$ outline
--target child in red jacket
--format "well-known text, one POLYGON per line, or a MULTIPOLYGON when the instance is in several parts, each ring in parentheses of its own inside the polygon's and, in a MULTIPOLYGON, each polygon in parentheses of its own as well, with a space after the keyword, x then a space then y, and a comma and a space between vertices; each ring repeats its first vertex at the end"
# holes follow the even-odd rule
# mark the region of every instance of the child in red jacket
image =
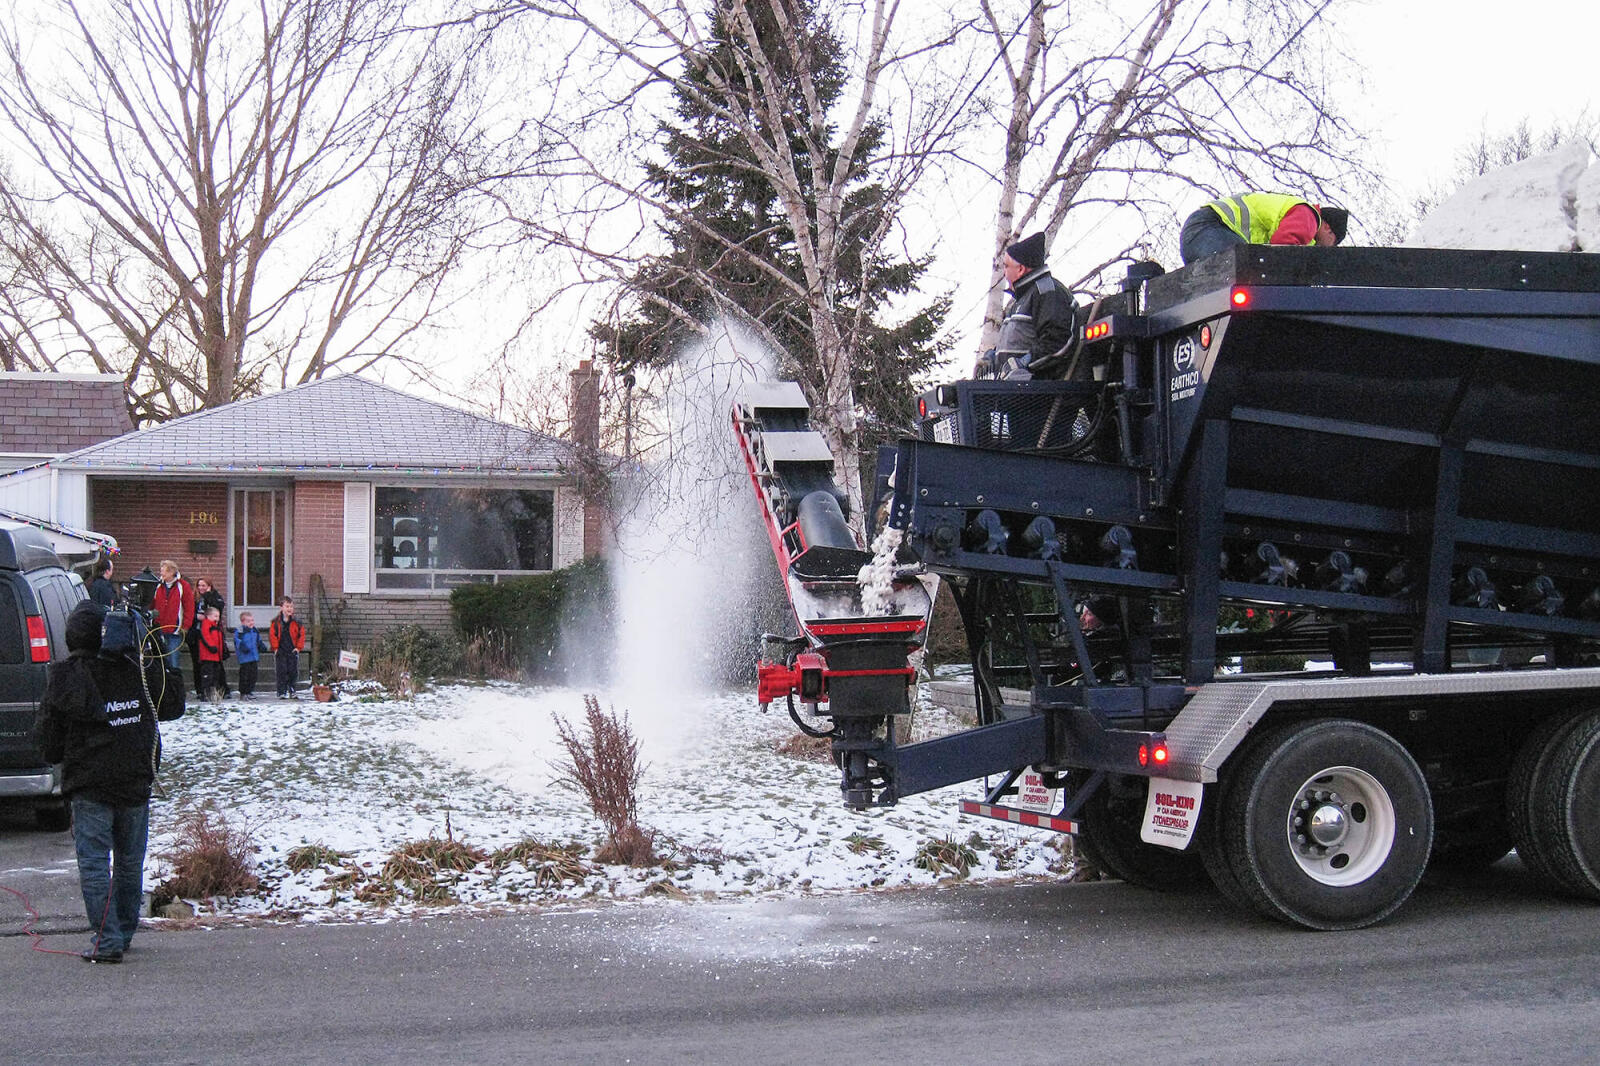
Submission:
POLYGON ((206 698, 214 702, 220 702, 222 689, 222 664, 225 635, 221 625, 219 610, 214 606, 206 609, 204 616, 198 627, 199 688, 206 698))

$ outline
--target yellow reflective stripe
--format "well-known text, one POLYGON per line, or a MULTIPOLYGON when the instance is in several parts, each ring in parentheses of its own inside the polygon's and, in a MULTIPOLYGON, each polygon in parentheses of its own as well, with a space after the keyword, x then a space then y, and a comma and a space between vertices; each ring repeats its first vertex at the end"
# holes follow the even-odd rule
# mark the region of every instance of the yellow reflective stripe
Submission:
POLYGON ((1238 195, 1231 198, 1233 203, 1237 204, 1239 209, 1239 224, 1238 229, 1248 242, 1251 238, 1251 222, 1249 208, 1244 195, 1238 195))

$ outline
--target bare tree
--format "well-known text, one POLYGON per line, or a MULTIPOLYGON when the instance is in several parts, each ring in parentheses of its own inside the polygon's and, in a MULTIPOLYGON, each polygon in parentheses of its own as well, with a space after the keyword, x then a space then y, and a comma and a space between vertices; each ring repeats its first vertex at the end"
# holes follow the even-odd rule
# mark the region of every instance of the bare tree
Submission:
POLYGON ((36 367, 85 365, 126 375, 135 422, 156 421, 276 386, 410 358, 417 340, 460 294, 458 267, 503 238, 495 195, 528 168, 515 134, 499 137, 479 71, 490 34, 473 21, 416 26, 401 0, 41 0, 27 26, 12 18, 0 26, 0 125, 14 149, 11 171, 0 175, 0 255, 10 283, 0 297, 0 339, 9 360, 36 367))
MULTIPOLYGON (((716 290, 713 264, 730 260, 769 278, 803 313, 810 351, 789 351, 763 323, 729 309, 740 325, 753 331, 785 359, 807 390, 815 423, 831 447, 843 487, 861 515, 860 408, 854 385, 864 345, 864 307, 839 298, 841 293, 866 289, 864 278, 900 233, 898 212, 907 195, 959 129, 962 96, 942 73, 938 91, 926 80, 936 67, 927 56, 952 41, 953 28, 924 21, 901 27, 902 10, 894 0, 872 0, 864 6, 839 6, 831 26, 842 35, 842 94, 822 83, 841 74, 816 67, 811 39, 817 6, 805 0, 714 0, 707 4, 626 0, 605 9, 577 0, 513 0, 522 11, 567 23, 581 33, 594 51, 596 67, 621 74, 625 86, 612 98, 597 90, 590 112, 615 115, 642 100, 665 106, 676 96, 724 127, 739 144, 738 160, 772 187, 787 236, 780 248, 793 270, 755 249, 772 245, 765 232, 743 240, 704 224, 650 187, 637 170, 619 166, 615 141, 593 155, 573 147, 590 181, 653 216, 670 218, 705 242, 707 277, 702 289, 716 290), (850 194, 863 165, 858 148, 885 133, 868 161, 878 185, 868 213, 850 194)), ((672 310, 687 330, 705 330, 703 318, 672 310)), ((656 134, 652 123, 640 141, 656 134)))
POLYGON ((990 288, 979 351, 993 345, 1001 317, 1000 253, 1008 242, 1030 230, 1044 230, 1053 242, 1072 213, 1090 207, 1135 214, 1140 224, 1132 240, 1077 263, 1080 284, 1134 251, 1147 233, 1171 222, 1174 197, 1199 192, 1207 196, 1270 184, 1309 195, 1339 191, 1342 181, 1360 173, 1359 137, 1329 102, 1319 19, 1334 0, 1152 0, 1140 8, 1112 2, 1068 5, 1060 0, 978 0, 983 28, 999 57, 996 120, 1004 124, 990 288))

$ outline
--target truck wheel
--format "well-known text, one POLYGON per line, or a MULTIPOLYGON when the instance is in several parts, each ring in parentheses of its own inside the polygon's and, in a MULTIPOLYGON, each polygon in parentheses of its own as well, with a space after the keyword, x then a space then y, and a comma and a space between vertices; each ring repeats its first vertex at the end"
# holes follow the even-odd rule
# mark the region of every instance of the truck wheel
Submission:
POLYGON ((1087 859, 1106 873, 1134 885, 1158 891, 1173 891, 1191 888, 1204 883, 1205 877, 1196 847, 1180 851, 1144 842, 1139 835, 1146 802, 1147 778, 1110 778, 1086 802, 1082 812, 1077 840, 1087 859))
POLYGON ((1221 812, 1222 847, 1246 896, 1262 915, 1324 931, 1361 928, 1384 919, 1407 899, 1424 873, 1433 840, 1433 811, 1426 781, 1411 754, 1388 734, 1361 722, 1335 719, 1300 723, 1271 734, 1245 754, 1221 812))
POLYGON ((1213 784, 1205 785, 1200 822, 1197 828, 1195 845, 1199 850, 1205 872, 1221 895, 1238 909, 1254 914, 1255 909, 1253 903, 1241 884, 1223 846, 1223 835, 1219 830, 1224 791, 1231 777, 1226 777, 1213 784))
POLYGON ((1573 895, 1600 900, 1600 712, 1581 716, 1576 725, 1565 733, 1552 752, 1541 782, 1537 784, 1533 809, 1535 838, 1540 841, 1558 884, 1573 895))
POLYGON ((1507 822, 1517 854, 1532 876, 1549 887, 1558 889, 1562 887, 1542 835, 1535 828, 1538 798, 1547 779, 1546 770, 1555 751, 1570 732, 1578 727, 1583 718, 1582 714, 1571 713, 1551 716, 1540 722, 1526 738, 1513 761, 1508 778, 1506 800, 1507 822))

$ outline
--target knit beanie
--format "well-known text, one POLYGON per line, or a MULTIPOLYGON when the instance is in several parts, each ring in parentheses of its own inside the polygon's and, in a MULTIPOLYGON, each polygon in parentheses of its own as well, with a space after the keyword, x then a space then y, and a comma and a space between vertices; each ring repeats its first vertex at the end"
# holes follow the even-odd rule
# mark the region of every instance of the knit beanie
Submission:
POLYGON ((99 652, 102 641, 102 628, 107 610, 102 604, 91 600, 83 600, 71 611, 67 619, 65 636, 68 651, 99 652))
POLYGON ((1046 235, 1041 231, 1006 247, 1006 252, 1013 260, 1031 270, 1041 268, 1045 265, 1046 247, 1046 235))
POLYGON ((1336 244, 1342 244, 1346 236, 1349 216, 1347 210, 1339 207, 1331 206, 1322 206, 1318 210, 1321 220, 1327 223, 1334 234, 1336 239, 1336 244))

